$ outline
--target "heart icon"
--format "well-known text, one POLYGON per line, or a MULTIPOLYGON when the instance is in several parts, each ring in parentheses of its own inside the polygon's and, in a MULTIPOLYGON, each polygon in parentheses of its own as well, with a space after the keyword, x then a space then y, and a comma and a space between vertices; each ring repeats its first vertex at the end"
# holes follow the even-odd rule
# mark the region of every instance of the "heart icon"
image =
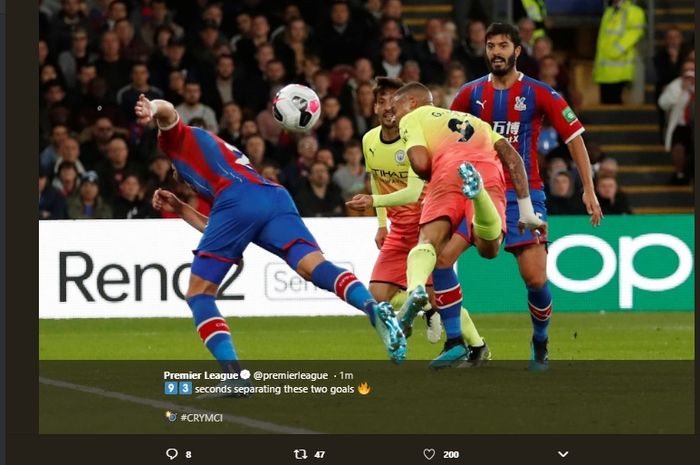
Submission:
POLYGON ((435 455, 435 449, 429 448, 431 449, 426 448, 423 452, 424 457, 428 460, 432 460, 432 459, 435 455))

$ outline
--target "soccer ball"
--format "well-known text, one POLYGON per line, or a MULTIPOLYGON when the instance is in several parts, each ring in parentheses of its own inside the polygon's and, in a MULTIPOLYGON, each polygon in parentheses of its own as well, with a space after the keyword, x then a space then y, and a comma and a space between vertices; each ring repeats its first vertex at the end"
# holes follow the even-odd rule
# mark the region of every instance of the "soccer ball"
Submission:
POLYGON ((319 97, 313 90, 306 86, 295 84, 290 84, 281 89, 273 99, 272 112, 275 119, 282 127, 292 132, 308 132, 315 124, 318 120, 321 114, 319 97))

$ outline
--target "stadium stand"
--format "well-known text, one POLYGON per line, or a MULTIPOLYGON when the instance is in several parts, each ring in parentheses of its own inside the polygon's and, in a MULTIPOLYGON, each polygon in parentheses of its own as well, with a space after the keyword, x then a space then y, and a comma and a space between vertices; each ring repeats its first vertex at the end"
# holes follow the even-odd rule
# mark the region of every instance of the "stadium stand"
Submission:
MULTIPOLYGON (((469 80, 471 51, 465 36, 470 21, 519 20, 525 12, 520 0, 489 2, 469 1, 470 9, 456 8, 455 3, 433 0, 346 1, 349 9, 347 36, 335 36, 331 27, 333 2, 314 0, 297 2, 251 0, 247 2, 138 0, 103 2, 87 0, 40 1, 39 65, 41 78, 40 161, 44 168, 55 165, 58 144, 51 130, 67 127, 81 145, 80 161, 87 168, 108 164, 108 140, 99 139, 99 127, 114 126, 112 137, 124 137, 128 145, 129 169, 113 180, 114 186, 135 170, 141 181, 141 198, 147 198, 154 184, 144 177, 159 156, 153 129, 136 126, 127 107, 139 91, 159 92, 178 106, 188 99, 188 89, 199 83, 202 107, 209 111, 196 113, 211 130, 219 126, 222 138, 245 149, 250 135, 261 134, 265 147, 256 167, 276 174, 285 186, 307 186, 306 169, 301 169, 296 148, 299 137, 279 130, 268 113, 270 99, 281 86, 292 81, 311 86, 322 96, 324 115, 313 134, 319 143, 313 160, 324 162, 329 150, 334 159, 327 161, 330 177, 342 163, 343 145, 360 139, 372 120, 354 103, 359 83, 354 78, 357 57, 368 58, 376 71, 386 70, 430 80, 450 74, 441 57, 430 56, 434 45, 425 39, 453 37, 450 61, 462 64, 469 80), (400 68, 382 65, 382 46, 389 38, 400 38, 400 68), (330 56, 322 38, 340 42, 348 40, 359 45, 336 56, 345 60, 323 69, 330 56), (144 86, 131 72, 132 63, 147 63, 148 85, 144 86)), ((551 53, 558 63, 557 90, 565 94, 586 127, 585 142, 620 165, 616 175, 620 188, 628 197, 633 213, 683 213, 693 211, 693 182, 671 183, 675 170, 663 143, 664 114, 655 104, 662 87, 650 62, 664 48, 666 32, 676 28, 683 36, 682 58, 691 53, 694 5, 690 0, 639 1, 647 16, 646 43, 640 47, 646 66, 643 104, 599 105, 597 88, 591 79, 593 49, 581 52, 572 41, 558 40, 567 26, 560 13, 547 23, 553 38, 551 53)), ((455 80, 432 84, 433 91, 447 100, 455 93, 455 80)), ((576 32, 579 44, 595 37, 601 11, 588 28, 576 32)), ((535 70, 540 64, 531 61, 522 67, 535 70)), ((62 215, 41 213, 39 218, 54 218, 62 215)), ((109 203, 116 196, 103 190, 109 203)), ((45 185, 51 185, 53 173, 45 170, 49 178, 45 185)), ((161 177, 157 184, 171 185, 161 177)))

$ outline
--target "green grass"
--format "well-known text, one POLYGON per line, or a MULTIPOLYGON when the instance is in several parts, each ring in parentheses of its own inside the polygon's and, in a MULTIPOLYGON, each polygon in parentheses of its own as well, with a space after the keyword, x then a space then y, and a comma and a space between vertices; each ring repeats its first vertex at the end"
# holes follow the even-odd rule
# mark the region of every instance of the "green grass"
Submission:
MULTIPOLYGON (((644 312, 640 313, 555 313, 550 330, 550 356, 557 360, 694 360, 694 313, 644 312)), ((206 360, 210 357, 195 332, 190 319, 114 319, 40 320, 40 360, 206 360)), ((239 356, 244 360, 384 360, 386 354, 366 319, 361 317, 260 317, 260 318, 228 318, 239 356)), ((475 323, 490 345, 495 360, 521 360, 529 358, 530 321, 527 314, 472 315, 475 323)), ((425 337, 422 322, 417 322, 415 334, 409 341, 409 360, 430 360, 442 347, 428 343, 425 337)))
MULTIPOLYGON (((364 317, 228 318, 239 354, 247 368, 269 372, 292 370, 354 373, 353 380, 332 379, 315 385, 338 386, 370 382, 371 395, 256 395, 247 399, 198 400, 195 396, 164 396, 163 371, 218 370, 198 338, 189 319, 40 320, 40 373, 43 377, 135 396, 141 399, 175 403, 179 412, 190 407, 315 431, 334 433, 459 434, 688 434, 694 432, 694 313, 653 312, 649 313, 564 313, 555 315, 550 331, 552 363, 547 373, 532 373, 525 370, 529 353, 530 324, 528 314, 472 315, 498 361, 483 369, 428 371, 425 365, 442 347, 426 342, 423 322, 418 322, 409 346, 409 361, 398 368, 387 361, 385 351, 364 317)), ((40 384, 40 433, 108 433, 239 434, 269 432, 233 422, 195 424, 166 421, 162 408, 49 385, 40 384)), ((279 382, 275 384, 310 385, 306 382, 279 382)), ((216 383, 200 381, 194 387, 216 383)))

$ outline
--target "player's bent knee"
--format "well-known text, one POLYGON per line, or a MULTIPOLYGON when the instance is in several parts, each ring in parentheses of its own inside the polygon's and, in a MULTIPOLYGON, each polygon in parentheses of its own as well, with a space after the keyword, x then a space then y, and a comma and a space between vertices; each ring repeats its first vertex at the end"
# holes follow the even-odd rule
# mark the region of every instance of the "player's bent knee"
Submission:
POLYGON ((547 283, 546 275, 539 275, 535 276, 523 276, 526 287, 534 289, 539 289, 545 286, 547 283))
POLYGON ((489 241, 481 239, 477 237, 475 243, 478 252, 481 257, 487 259, 493 259, 497 257, 500 250, 501 240, 499 239, 489 241))
POLYGON ((547 283, 546 270, 542 268, 534 266, 529 266, 521 269, 521 275, 525 284, 529 288, 537 289, 544 287, 547 283))
POLYGON ((390 301, 398 289, 398 287, 389 284, 383 283, 378 283, 370 282, 368 289, 373 298, 379 302, 387 301, 386 302, 390 301))
POLYGON ((497 248, 489 248, 485 249, 479 250, 479 254, 482 258, 489 259, 493 259, 497 257, 499 252, 497 248))

